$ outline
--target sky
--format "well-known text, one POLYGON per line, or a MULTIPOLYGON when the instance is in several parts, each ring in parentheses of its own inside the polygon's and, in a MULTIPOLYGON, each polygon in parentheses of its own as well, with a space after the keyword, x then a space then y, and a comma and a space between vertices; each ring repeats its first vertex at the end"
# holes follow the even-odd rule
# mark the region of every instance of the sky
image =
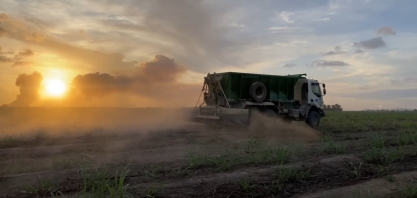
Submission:
POLYGON ((156 0, 152 1, 138 0, 101 1, 85 0, 71 1, 3 0, 0 6, 0 104, 31 106, 59 105, 86 106, 119 106, 138 107, 161 106, 194 106, 200 93, 204 77, 207 73, 233 71, 281 75, 306 73, 308 77, 326 84, 327 94, 324 98, 325 104, 340 104, 346 110, 405 108, 417 109, 417 41, 417 27, 415 23, 416 1, 372 0, 319 0, 313 1, 289 0, 174 0, 170 1, 156 0), (66 92, 58 97, 48 92, 48 83, 57 79, 65 84, 66 92))

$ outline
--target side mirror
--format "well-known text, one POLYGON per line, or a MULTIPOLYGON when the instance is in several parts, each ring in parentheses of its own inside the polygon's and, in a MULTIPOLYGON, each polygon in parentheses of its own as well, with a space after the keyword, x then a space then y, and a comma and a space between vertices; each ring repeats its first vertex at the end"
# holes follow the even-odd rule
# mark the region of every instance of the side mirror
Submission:
POLYGON ((325 96, 326 94, 326 89, 324 87, 323 92, 325 96))
POLYGON ((323 88, 325 88, 325 84, 323 83, 322 87, 323 85, 323 88))

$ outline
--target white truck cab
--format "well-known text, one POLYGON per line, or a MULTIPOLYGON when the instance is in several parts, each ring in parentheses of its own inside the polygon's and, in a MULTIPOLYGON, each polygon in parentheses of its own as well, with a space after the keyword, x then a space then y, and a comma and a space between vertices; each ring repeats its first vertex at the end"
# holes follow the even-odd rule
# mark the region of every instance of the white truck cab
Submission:
POLYGON ((299 79, 294 87, 294 100, 299 102, 300 107, 299 108, 300 112, 300 116, 306 118, 310 125, 317 125, 320 123, 315 123, 320 121, 320 117, 325 117, 324 106, 324 100, 323 98, 326 93, 325 84, 323 84, 323 90, 321 89, 319 81, 310 79, 299 79))

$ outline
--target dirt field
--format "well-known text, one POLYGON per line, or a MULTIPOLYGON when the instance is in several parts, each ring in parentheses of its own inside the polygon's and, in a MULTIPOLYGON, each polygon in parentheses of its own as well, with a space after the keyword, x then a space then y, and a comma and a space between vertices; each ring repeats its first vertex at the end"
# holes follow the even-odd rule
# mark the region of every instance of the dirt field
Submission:
POLYGON ((304 197, 308 198, 329 197, 417 197, 417 112, 328 112, 318 131, 311 130, 302 123, 294 122, 288 125, 265 118, 248 129, 230 128, 215 131, 207 129, 201 125, 182 121, 183 115, 176 110, 148 109, 39 109, 0 109, 1 138, 0 143, 0 197, 179 197, 304 197))

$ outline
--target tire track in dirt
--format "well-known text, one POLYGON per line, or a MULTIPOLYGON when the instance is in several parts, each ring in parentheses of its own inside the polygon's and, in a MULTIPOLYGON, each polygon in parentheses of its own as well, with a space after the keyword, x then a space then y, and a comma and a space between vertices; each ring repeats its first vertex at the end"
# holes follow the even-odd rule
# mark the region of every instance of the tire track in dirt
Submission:
POLYGON ((369 195, 376 196, 380 197, 389 195, 407 187, 411 182, 417 182, 417 171, 410 171, 408 172, 404 172, 397 174, 393 174, 392 177, 393 181, 389 181, 385 178, 378 178, 356 184, 354 185, 337 188, 332 189, 304 195, 294 196, 294 198, 349 198, 355 195, 359 195, 362 194, 365 198, 365 195, 369 195))

